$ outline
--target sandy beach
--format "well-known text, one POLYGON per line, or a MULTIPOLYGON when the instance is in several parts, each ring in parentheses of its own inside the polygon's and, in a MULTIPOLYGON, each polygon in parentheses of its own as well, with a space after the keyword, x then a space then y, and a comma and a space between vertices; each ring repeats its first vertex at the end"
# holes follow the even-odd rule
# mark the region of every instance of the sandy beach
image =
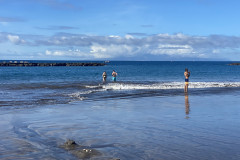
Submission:
POLYGON ((187 95, 146 97, 125 99, 110 99, 103 101, 85 101, 62 105, 46 106, 35 108, 24 108, 9 110, 3 107, 1 108, 0 121, 1 130, 0 137, 0 158, 4 160, 11 159, 78 159, 77 157, 60 147, 69 139, 73 140, 78 144, 87 148, 96 149, 101 155, 91 157, 91 159, 114 159, 118 158, 122 160, 132 159, 135 160, 143 159, 162 160, 169 160, 173 159, 178 160, 201 160, 205 159, 218 160, 225 160, 227 159, 236 160, 240 158, 239 148, 240 144, 239 127, 240 123, 239 118, 239 91, 233 91, 229 93, 187 95))

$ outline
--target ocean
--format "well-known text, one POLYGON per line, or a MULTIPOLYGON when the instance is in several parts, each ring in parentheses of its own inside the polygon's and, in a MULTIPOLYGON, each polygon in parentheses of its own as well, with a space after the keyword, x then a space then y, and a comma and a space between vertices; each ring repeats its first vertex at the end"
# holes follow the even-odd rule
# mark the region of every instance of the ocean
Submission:
POLYGON ((111 61, 104 66, 66 67, 0 67, 0 120, 0 159, 82 159, 70 150, 66 150, 61 147, 69 138, 84 147, 96 150, 102 154, 86 157, 88 159, 155 160, 200 160, 209 159, 213 160, 240 159, 239 149, 240 145, 240 128, 240 66, 227 65, 234 62, 216 62, 152 61, 111 61), (184 71, 187 67, 191 73, 188 93, 184 94, 184 71), (111 74, 114 69, 118 74, 116 82, 112 82, 111 74), (108 76, 106 84, 102 82, 102 74, 105 70, 108 76))

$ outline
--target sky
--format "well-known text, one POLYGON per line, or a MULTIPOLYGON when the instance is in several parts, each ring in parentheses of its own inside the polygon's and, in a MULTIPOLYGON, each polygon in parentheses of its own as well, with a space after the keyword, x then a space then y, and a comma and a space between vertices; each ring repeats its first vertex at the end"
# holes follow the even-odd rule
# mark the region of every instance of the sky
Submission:
POLYGON ((240 13, 240 0, 12 0, 0 0, 0 60, 108 60, 151 61, 173 61, 178 60, 182 61, 215 60, 240 61, 240 23, 239 19, 240 13))

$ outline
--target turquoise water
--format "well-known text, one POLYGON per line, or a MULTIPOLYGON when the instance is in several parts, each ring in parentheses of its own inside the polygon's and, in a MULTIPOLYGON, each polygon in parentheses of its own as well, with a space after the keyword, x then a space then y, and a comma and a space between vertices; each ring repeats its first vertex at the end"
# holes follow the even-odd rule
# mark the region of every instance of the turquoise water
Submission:
POLYGON ((60 147, 67 139, 72 139, 85 148, 97 149, 102 155, 89 158, 96 160, 109 160, 117 157, 123 160, 222 160, 230 159, 235 160, 240 159, 240 154, 239 150, 240 144, 239 128, 240 124, 240 67, 226 65, 232 62, 110 62, 105 66, 99 67, 0 67, 0 96, 0 159, 6 160, 13 159, 78 159, 77 157, 60 147), (183 94, 184 80, 183 72, 186 67, 191 71, 189 94, 183 94), (111 82, 111 73, 113 69, 117 71, 118 75, 116 83, 111 82), (108 75, 107 83, 103 83, 101 75, 104 70, 108 75))

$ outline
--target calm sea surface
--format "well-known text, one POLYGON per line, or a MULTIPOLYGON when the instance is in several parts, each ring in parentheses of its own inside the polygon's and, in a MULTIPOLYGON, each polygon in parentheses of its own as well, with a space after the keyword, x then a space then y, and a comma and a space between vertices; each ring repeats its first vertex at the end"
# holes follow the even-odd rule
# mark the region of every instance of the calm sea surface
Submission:
POLYGON ((229 66, 230 62, 131 62, 113 61, 104 66, 92 67, 0 67, 0 159, 78 159, 74 155, 60 147, 67 139, 72 139, 82 146, 95 149, 102 153, 100 156, 91 157, 91 159, 107 159, 118 158, 125 160, 194 160, 236 160, 240 159, 240 128, 240 66, 229 66), (189 90, 189 94, 184 94, 184 71, 186 67, 191 72, 189 90), (114 69, 118 73, 117 82, 113 83, 111 79, 111 74, 114 69), (108 75, 106 84, 102 82, 102 74, 105 70, 108 75))

